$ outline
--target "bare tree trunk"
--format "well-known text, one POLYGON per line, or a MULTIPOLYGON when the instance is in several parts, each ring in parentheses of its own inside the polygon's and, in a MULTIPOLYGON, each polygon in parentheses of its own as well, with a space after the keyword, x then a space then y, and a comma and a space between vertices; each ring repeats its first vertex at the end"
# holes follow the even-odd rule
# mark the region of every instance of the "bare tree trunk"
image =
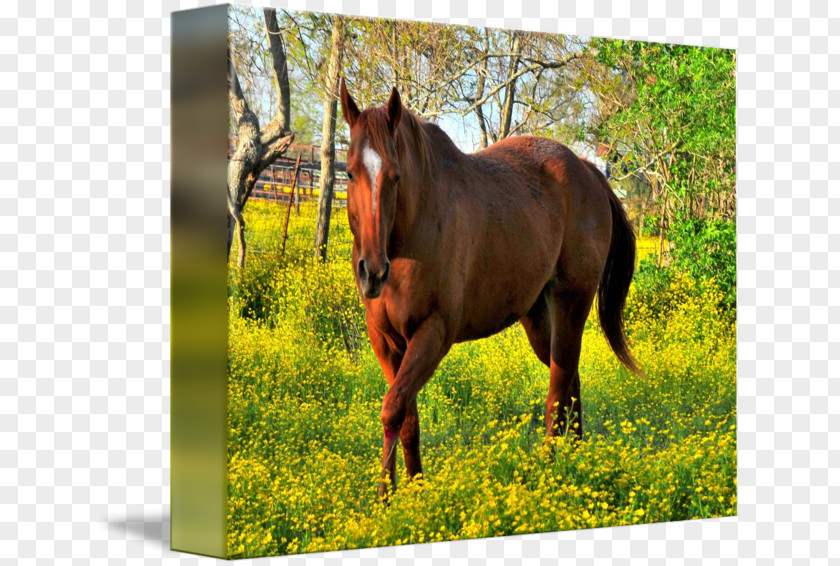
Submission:
POLYGON ((286 52, 280 31, 275 9, 264 8, 264 14, 266 25, 266 33, 268 37, 275 77, 274 83, 277 92, 278 108, 276 121, 278 129, 285 131, 290 130, 290 89, 287 64, 286 52))
MULTIPOLYGON (((475 109, 480 130, 480 135, 479 146, 481 149, 488 147, 488 134, 483 109, 483 105, 478 104, 475 109)), ((481 67, 477 71, 478 76, 476 86, 476 92, 474 102, 480 101, 484 94, 487 69, 487 58, 485 57, 482 61, 481 67)), ((485 56, 489 50, 488 30, 485 30, 485 56)))
POLYGON ((330 55, 325 83, 324 114, 322 131, 321 154, 320 191, 318 213, 315 238, 315 247, 316 253, 322 261, 326 259, 331 210, 334 192, 335 170, 335 135, 340 65, 344 46, 344 23, 341 17, 334 16, 333 21, 330 55))
POLYGON ((659 230, 658 255, 657 262, 657 267, 662 267, 663 247, 664 241, 665 221, 667 213, 667 205, 668 203, 667 192, 664 196, 660 215, 659 230))
POLYGON ((399 88, 399 61, 398 44, 397 21, 393 21, 391 25, 392 39, 391 37, 392 47, 392 51, 393 65, 392 69, 393 75, 393 86, 399 88))
POLYGON ((521 47, 520 33, 515 30, 512 34, 512 52, 510 66, 508 72, 508 78, 510 82, 506 88, 504 101, 501 112, 501 119, 498 140, 506 138, 510 133, 513 109, 515 98, 516 80, 511 80, 516 75, 520 61, 521 47))
POLYGON ((278 86, 279 104, 285 104, 267 127, 261 129, 258 119, 247 103, 236 72, 231 53, 228 62, 229 98, 236 121, 236 146, 228 164, 228 212, 227 227, 228 231, 227 252, 229 258, 235 226, 239 245, 238 262, 240 269, 244 267, 246 247, 245 236, 245 223, 242 213, 261 172, 285 152, 295 137, 288 129, 289 117, 289 90, 285 51, 280 37, 275 11, 267 8, 264 12, 271 47, 272 63, 278 86))
POLYGON ((646 208, 646 202, 644 198, 640 202, 640 209, 639 213, 638 220, 637 234, 643 234, 644 223, 646 208))
POLYGON ((252 174, 254 163, 258 160, 263 148, 260 143, 260 130, 257 118, 246 102, 231 60, 229 65, 230 97, 234 112, 238 116, 237 133, 237 145, 228 165, 228 214, 229 246, 232 242, 231 225, 231 217, 235 223, 237 239, 239 243, 239 254, 237 263, 240 269, 244 267, 245 251, 245 241, 244 236, 245 224, 242 212, 249 196, 249 178, 252 174))
POLYGON ((244 221, 241 216, 237 222, 237 235, 239 247, 238 256, 238 266, 240 269, 244 268, 245 258, 246 252, 245 231, 245 226, 244 221))
MULTIPOLYGON (((488 147, 488 134, 482 106, 476 106, 476 113, 480 131, 479 147, 482 149, 488 147)), ((477 97, 480 97, 484 87, 484 76, 482 75, 479 79, 479 83, 477 86, 477 97)))
POLYGON ((227 256, 228 262, 230 257, 230 250, 232 246, 233 234, 236 227, 236 222, 233 216, 229 212, 227 219, 227 256))

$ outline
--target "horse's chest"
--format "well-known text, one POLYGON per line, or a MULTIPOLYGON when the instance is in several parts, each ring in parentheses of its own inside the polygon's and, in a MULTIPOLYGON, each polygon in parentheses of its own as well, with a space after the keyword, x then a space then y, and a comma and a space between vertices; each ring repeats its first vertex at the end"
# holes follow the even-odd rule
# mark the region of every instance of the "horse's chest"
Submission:
POLYGON ((395 342, 408 341, 423 321, 431 315, 435 310, 437 303, 428 292, 421 292, 416 288, 413 293, 408 293, 403 289, 390 289, 386 290, 380 298, 370 302, 366 307, 369 320, 378 332, 388 337, 395 342))

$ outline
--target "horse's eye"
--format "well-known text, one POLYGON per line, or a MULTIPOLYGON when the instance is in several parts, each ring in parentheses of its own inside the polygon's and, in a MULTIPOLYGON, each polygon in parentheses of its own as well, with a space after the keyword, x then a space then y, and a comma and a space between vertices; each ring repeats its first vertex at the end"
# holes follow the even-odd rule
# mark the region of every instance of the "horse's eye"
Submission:
POLYGON ((353 181, 354 179, 354 178, 351 172, 349 170, 346 172, 348 179, 348 180, 353 181))
POLYGON ((394 179, 394 183, 396 184, 400 179, 400 175, 398 174, 397 174, 394 179))

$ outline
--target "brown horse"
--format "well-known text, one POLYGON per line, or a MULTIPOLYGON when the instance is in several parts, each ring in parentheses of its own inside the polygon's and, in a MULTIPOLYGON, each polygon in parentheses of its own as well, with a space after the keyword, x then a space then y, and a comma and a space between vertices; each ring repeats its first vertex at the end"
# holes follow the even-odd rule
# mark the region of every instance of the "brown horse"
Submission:
POLYGON ((390 386, 381 409, 384 437, 381 494, 396 486, 396 444, 401 441, 409 478, 421 473, 417 395, 454 343, 490 336, 520 320, 537 357, 551 370, 545 417, 548 438, 569 429, 581 435, 579 359, 584 325, 597 292, 600 324, 616 356, 632 370, 638 371, 627 347, 623 327, 623 307, 634 270, 635 238, 623 208, 601 172, 563 145, 550 139, 526 136, 511 137, 472 155, 462 153, 438 126, 423 121, 403 107, 396 87, 385 106, 360 111, 341 80, 340 97, 343 115, 351 129, 347 160, 349 224, 353 235, 353 259, 356 282, 363 299, 370 341, 390 386), (576 413, 578 426, 567 427, 566 417, 576 413))

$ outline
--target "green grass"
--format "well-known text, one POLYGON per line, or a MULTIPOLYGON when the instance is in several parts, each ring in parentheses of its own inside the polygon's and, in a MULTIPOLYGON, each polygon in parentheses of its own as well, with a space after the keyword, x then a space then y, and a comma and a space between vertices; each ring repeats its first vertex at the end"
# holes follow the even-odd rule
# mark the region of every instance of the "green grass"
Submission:
POLYGON ((586 328, 581 363, 585 439, 575 447, 561 439, 552 458, 545 448, 543 414, 549 372, 532 353, 520 325, 493 337, 455 346, 419 396, 425 478, 405 487, 401 453, 397 452, 401 486, 388 507, 376 499, 382 438, 379 415, 386 384, 365 335, 363 309, 354 289, 345 209, 334 210, 329 259, 323 264, 313 260, 315 203, 305 203, 298 218, 293 211, 285 258, 278 253, 286 207, 254 201, 246 209, 249 249, 245 272, 230 268, 229 547, 233 556, 258 556, 732 515, 736 512, 735 403, 735 322, 717 310, 716 290, 683 276, 662 293, 669 308, 654 315, 633 289, 628 302, 628 330, 631 346, 647 375, 643 380, 618 365, 593 318, 586 328))

